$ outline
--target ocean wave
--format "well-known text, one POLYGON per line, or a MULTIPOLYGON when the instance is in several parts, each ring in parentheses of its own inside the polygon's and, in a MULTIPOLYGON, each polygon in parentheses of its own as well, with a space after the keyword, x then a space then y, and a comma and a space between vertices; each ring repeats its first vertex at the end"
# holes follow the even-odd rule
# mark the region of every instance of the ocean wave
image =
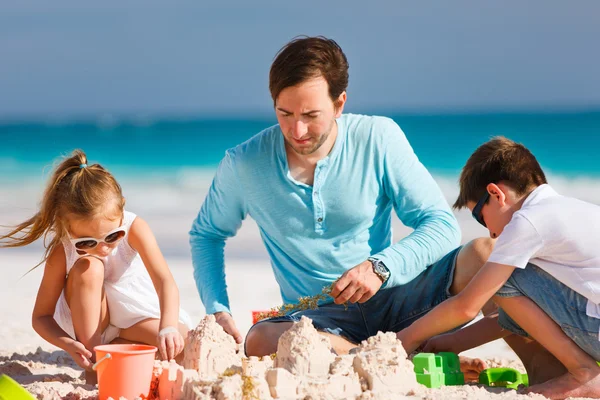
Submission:
MULTIPOLYGON (((199 210, 212 181, 214 170, 199 168, 182 168, 172 172, 145 176, 130 176, 119 179, 126 197, 127 204, 126 208, 141 216, 148 221, 164 253, 189 257, 188 232, 199 210)), ((13 225, 35 214, 43 189, 43 181, 39 179, 30 179, 25 181, 3 182, 0 186, 0 225, 13 225)), ((600 205, 600 178, 596 179, 587 177, 568 177, 550 174, 548 178, 549 182, 559 193, 600 205)), ((226 253, 233 257, 267 259, 256 224, 249 218, 243 224, 237 236, 228 242, 226 253)), ((463 242, 482 236, 489 235, 487 231, 472 219, 468 210, 455 211, 463 233, 463 242)), ((458 194, 458 175, 433 175, 449 204, 453 204, 458 194)), ((395 217, 393 222, 395 241, 411 232, 395 217)))

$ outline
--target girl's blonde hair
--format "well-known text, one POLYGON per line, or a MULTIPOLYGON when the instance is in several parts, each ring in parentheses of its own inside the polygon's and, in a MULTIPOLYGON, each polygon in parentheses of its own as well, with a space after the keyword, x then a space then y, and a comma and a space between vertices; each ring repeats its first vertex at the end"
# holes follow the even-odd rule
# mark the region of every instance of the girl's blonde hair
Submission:
POLYGON ((110 173, 99 164, 87 165, 87 156, 82 150, 75 150, 70 156, 64 159, 54 170, 44 192, 39 211, 31 218, 11 228, 9 232, 0 236, 0 247, 20 247, 28 245, 44 236, 45 253, 42 260, 36 267, 45 262, 53 250, 67 235, 67 218, 90 219, 101 214, 111 216, 122 213, 125 201, 123 197, 121 187, 110 173), (47 244, 48 233, 51 233, 51 241, 47 244))

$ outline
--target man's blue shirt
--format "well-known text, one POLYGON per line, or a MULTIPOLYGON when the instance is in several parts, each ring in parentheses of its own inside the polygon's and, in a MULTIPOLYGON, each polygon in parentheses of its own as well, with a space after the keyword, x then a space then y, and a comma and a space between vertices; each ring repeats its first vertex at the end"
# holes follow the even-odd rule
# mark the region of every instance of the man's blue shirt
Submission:
POLYGON ((250 216, 255 220, 271 260, 272 266, 284 303, 296 303, 299 297, 318 294, 346 271, 373 256, 382 260, 392 273, 385 286, 402 285, 412 280, 428 266, 459 245, 460 230, 457 222, 435 181, 416 156, 399 126, 390 118, 345 114, 337 119, 338 135, 330 154, 317 163, 313 186, 296 181, 289 172, 284 139, 279 125, 272 126, 227 152, 220 164, 205 200, 190 232, 194 275, 199 292, 207 313, 229 311, 229 299, 226 291, 224 249, 226 239, 235 235, 245 217, 250 216), (412 234, 392 244, 392 208, 404 224, 414 229, 412 234))

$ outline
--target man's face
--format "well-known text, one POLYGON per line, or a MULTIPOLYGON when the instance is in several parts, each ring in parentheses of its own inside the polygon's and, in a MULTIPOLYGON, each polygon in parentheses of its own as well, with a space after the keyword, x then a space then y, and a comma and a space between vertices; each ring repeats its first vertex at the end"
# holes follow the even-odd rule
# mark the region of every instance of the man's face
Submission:
POLYGON ((287 144, 292 149, 299 155, 308 155, 314 153, 320 148, 329 136, 335 123, 335 119, 341 115, 345 98, 345 91, 340 97, 342 102, 336 107, 330 97, 327 81, 321 77, 317 77, 306 81, 296 86, 286 88, 280 92, 275 105, 277 118, 287 144))

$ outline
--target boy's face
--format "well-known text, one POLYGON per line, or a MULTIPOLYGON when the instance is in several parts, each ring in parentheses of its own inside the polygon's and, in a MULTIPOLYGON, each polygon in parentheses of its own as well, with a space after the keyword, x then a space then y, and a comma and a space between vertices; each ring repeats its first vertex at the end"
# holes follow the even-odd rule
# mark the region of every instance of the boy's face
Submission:
MULTIPOLYGON (((489 200, 482 206, 480 213, 483 220, 489 232, 491 238, 497 238, 502 232, 504 228, 510 221, 515 211, 517 211, 513 206, 518 200, 513 190, 502 182, 497 184, 489 184, 487 188, 489 195, 489 200)), ((469 202, 467 206, 472 213, 476 205, 476 202, 469 202)))

